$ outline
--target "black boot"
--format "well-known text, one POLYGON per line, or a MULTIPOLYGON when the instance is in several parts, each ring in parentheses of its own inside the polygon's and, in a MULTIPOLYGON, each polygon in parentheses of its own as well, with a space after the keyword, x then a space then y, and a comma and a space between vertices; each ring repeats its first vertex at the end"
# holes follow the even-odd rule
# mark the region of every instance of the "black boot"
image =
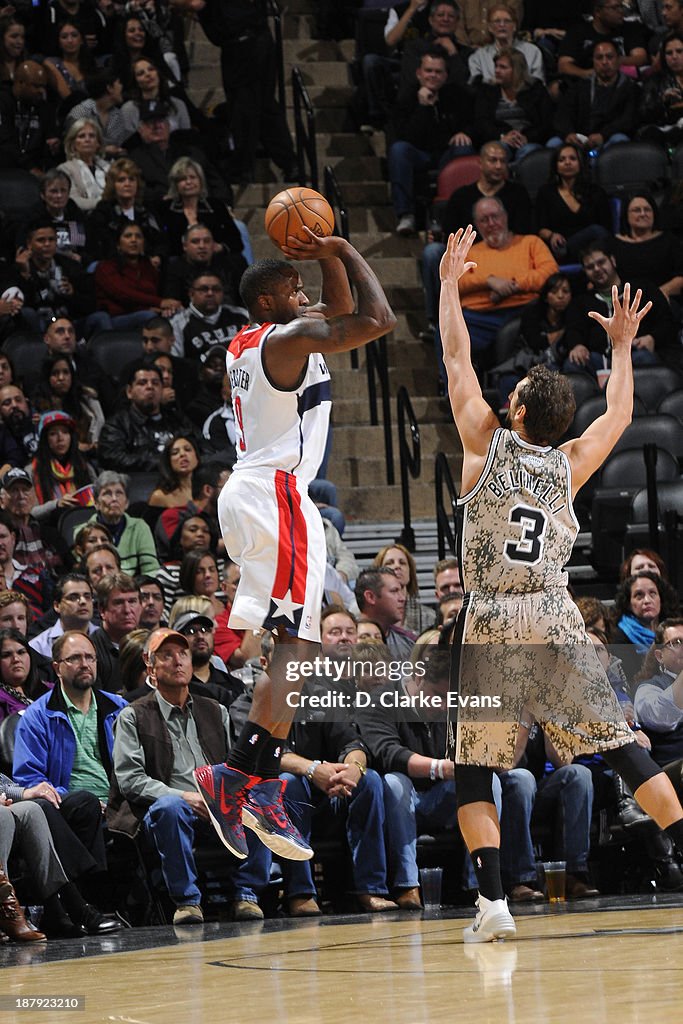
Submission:
POLYGON ((617 796, 617 820, 622 827, 629 830, 635 829, 640 826, 649 825, 652 821, 651 817, 642 810, 634 798, 630 790, 619 775, 614 773, 613 780, 617 796))

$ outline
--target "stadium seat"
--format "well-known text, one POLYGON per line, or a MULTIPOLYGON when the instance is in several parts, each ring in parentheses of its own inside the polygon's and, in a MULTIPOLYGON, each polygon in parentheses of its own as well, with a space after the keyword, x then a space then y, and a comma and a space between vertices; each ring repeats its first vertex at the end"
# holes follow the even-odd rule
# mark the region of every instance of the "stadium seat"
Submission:
POLYGON ((0 209, 16 222, 25 218, 36 206, 40 200, 39 178, 27 171, 16 169, 5 168, 0 171, 0 209))
POLYGON ((652 366, 634 369, 634 392, 644 403, 649 412, 657 412, 662 397, 678 390, 683 386, 683 381, 677 371, 665 366, 652 366))
POLYGON ((577 410, 581 406, 590 398, 597 398, 603 395, 595 378, 588 374, 578 374, 574 373, 567 375, 573 389, 576 403, 577 410))
MULTIPOLYGON (((646 466, 642 446, 643 445, 619 450, 612 453, 605 462, 599 474, 600 488, 641 488, 646 486, 646 466)), ((658 447, 655 474, 658 482, 670 482, 678 479, 679 475, 678 463, 674 455, 665 449, 658 447)), ((597 499, 598 490, 594 495, 597 499)))
POLYGON ((680 180, 683 176, 683 143, 680 143, 674 151, 671 158, 672 168, 672 178, 675 180, 680 180))
POLYGON ((451 161, 439 172, 437 180, 437 192, 434 202, 446 202, 455 190, 462 187, 476 182, 480 173, 480 159, 478 155, 474 154, 457 158, 451 161))
POLYGON ((158 479, 158 473, 150 473, 136 472, 129 474, 130 480, 128 491, 129 504, 146 503, 157 483, 158 479))
POLYGON ((653 414, 645 416, 640 416, 628 426, 615 446, 614 452, 620 452, 633 448, 641 449, 646 443, 653 443, 660 449, 664 450, 678 460, 683 460, 683 432, 679 421, 673 416, 662 414, 653 414))
POLYGON ((614 144, 601 152, 597 161, 597 181, 609 194, 615 194, 639 187, 647 186, 650 191, 661 192, 666 186, 669 175, 669 167, 665 151, 659 146, 645 142, 629 142, 614 144))
MULTIPOLYGON (((658 519, 662 521, 667 511, 672 510, 683 516, 683 480, 677 480, 658 483, 657 492, 658 519)), ((630 518, 632 523, 646 523, 648 519, 648 502, 647 489, 643 488, 634 495, 631 505, 631 514, 630 518)))
MULTIPOLYGON (((574 419, 569 431, 569 436, 574 437, 580 436, 590 424, 606 411, 606 395, 601 391, 585 399, 577 408, 574 419)), ((633 413, 634 417, 646 416, 647 410, 643 402, 635 397, 633 413)), ((591 379, 588 374, 570 375, 591 379)))
POLYGON ((540 186, 548 182, 550 175, 551 162, 553 157, 553 149, 540 149, 530 153, 512 168, 515 181, 524 186, 533 201, 538 193, 540 186))
POLYGON ((70 548, 73 544, 75 535, 80 527, 90 519, 95 513, 95 509, 91 506, 87 507, 79 507, 66 509, 59 517, 58 524, 58 530, 61 536, 70 548))
POLYGON ((679 389, 663 397, 657 409, 657 413, 673 415, 683 424, 683 389, 679 389))
POLYGON ((88 352, 106 373, 118 381, 123 368, 136 359, 141 358, 143 354, 142 337, 140 331, 100 331, 90 339, 87 346, 88 352))
POLYGON ((11 360, 18 381, 30 376, 35 383, 42 363, 48 352, 41 334, 17 333, 10 336, 4 343, 2 350, 11 360))

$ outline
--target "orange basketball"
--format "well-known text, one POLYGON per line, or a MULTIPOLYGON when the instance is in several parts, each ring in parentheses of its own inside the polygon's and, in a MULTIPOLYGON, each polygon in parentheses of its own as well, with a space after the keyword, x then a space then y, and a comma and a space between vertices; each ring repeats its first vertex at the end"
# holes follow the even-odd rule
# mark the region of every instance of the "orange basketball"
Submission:
POLYGON ((304 225, 319 237, 326 237, 333 233, 335 225, 334 213, 324 196, 310 188, 296 186, 283 190, 270 201, 265 213, 265 228, 272 241, 280 248, 285 242, 287 237, 291 235, 305 241, 309 237, 301 230, 304 225))

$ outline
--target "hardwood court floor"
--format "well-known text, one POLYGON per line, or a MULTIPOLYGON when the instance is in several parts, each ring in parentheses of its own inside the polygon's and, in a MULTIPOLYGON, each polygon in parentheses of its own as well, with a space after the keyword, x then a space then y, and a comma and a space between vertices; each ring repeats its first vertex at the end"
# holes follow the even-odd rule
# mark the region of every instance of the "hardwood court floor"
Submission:
POLYGON ((83 1024, 118 1022, 125 1024, 312 1024, 339 1024, 356 1021, 372 1024, 441 1024, 460 1021, 487 1024, 593 1024, 663 1024, 683 1019, 683 898, 628 897, 567 906, 554 913, 546 906, 519 913, 517 941, 464 947, 462 942, 463 910, 428 914, 339 917, 296 923, 286 921, 182 928, 132 929, 115 938, 53 943, 39 950, 5 946, 0 949, 0 1021, 83 1024), (83 1012, 12 1010, 14 997, 84 995, 83 1012))

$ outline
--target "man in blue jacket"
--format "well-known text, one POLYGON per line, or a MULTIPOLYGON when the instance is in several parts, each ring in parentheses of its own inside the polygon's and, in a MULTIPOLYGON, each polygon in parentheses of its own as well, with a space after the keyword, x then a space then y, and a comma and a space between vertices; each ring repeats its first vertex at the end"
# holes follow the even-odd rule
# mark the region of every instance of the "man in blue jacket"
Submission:
MULTIPOLYGON (((114 720, 127 702, 120 697, 95 688, 97 672, 97 658, 91 639, 78 631, 67 631, 52 645, 53 666, 58 682, 54 689, 30 705, 22 716, 16 731, 13 774, 16 782, 23 787, 32 787, 44 782, 49 783, 65 820, 92 856, 92 872, 107 871, 103 828, 103 808, 108 795, 112 766, 113 732, 114 720)), ((91 907, 92 919, 85 923, 90 933, 100 934, 114 930, 121 925, 113 919, 106 919, 91 907)))

